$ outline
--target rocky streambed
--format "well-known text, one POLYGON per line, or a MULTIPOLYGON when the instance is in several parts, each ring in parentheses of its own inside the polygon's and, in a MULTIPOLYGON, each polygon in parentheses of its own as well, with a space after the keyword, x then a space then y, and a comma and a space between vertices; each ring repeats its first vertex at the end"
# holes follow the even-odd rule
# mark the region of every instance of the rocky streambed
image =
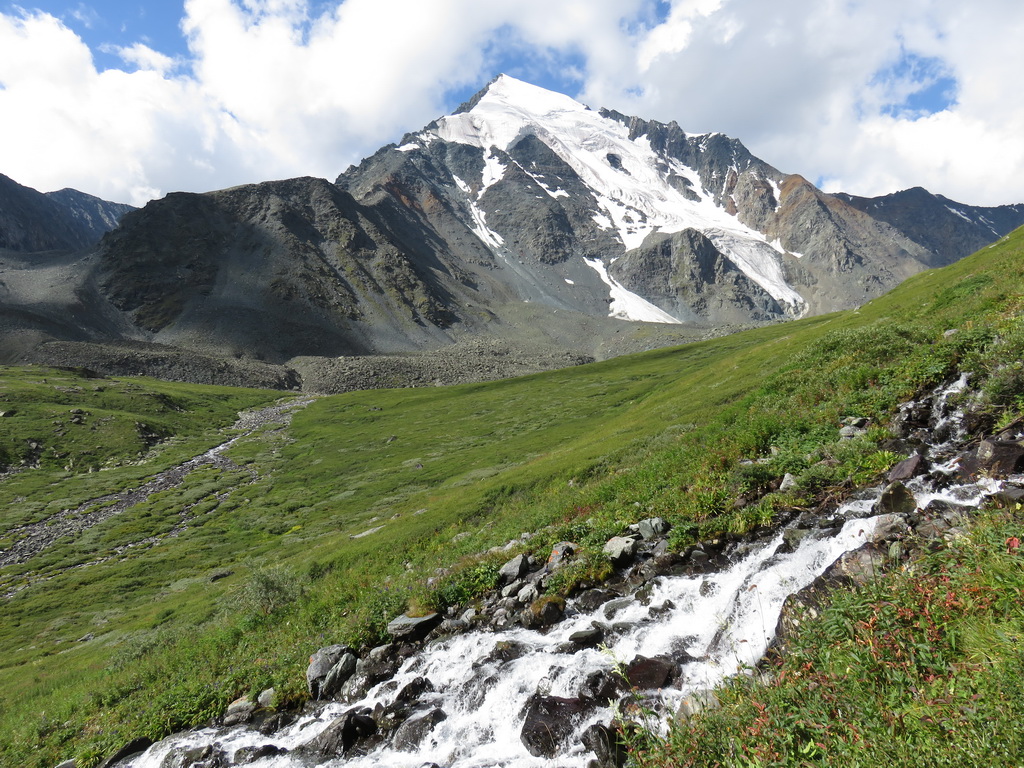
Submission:
MULTIPOLYGON (((902 409, 891 448, 904 448, 907 458, 892 469, 886 485, 867 490, 832 508, 797 514, 784 527, 758 535, 706 542, 678 553, 668 550, 665 521, 646 519, 608 542, 605 552, 617 565, 614 578, 567 601, 543 595, 544 584, 574 554, 573 542, 560 542, 543 563, 522 555, 509 559, 501 570, 501 586, 474 605, 439 615, 396 617, 389 626, 392 642, 365 652, 336 644, 313 650, 306 676, 311 700, 301 712, 274 711, 272 691, 233 703, 218 723, 153 744, 135 743, 106 763, 127 768, 177 768, 252 765, 266 768, 305 765, 468 768, 499 766, 621 766, 624 761, 623 734, 636 724, 655 729, 715 703, 713 688, 731 675, 752 673, 770 648, 779 646, 825 590, 837 582, 862 582, 921 544, 958 536, 973 511, 989 500, 1013 504, 1024 498, 1024 431, 1011 430, 968 444, 947 399, 966 385, 964 379, 902 409)), ((851 423, 845 434, 853 437, 858 427, 851 423)))
MULTIPOLYGON (((222 454, 239 440, 268 424, 288 424, 295 410, 313 401, 312 396, 285 400, 270 406, 241 413, 231 429, 239 431, 235 436, 195 457, 157 473, 140 486, 89 500, 75 508, 67 509, 37 522, 12 529, 8 534, 14 541, 5 549, 0 551, 0 566, 25 562, 63 538, 76 535, 138 504, 145 502, 152 495, 181 485, 190 474, 201 467, 211 466, 223 469, 238 469, 237 465, 222 454)), ((182 511, 183 525, 187 525, 188 509, 182 511)), ((3 597, 9 597, 25 585, 6 592, 3 597)), ((153 542, 146 540, 132 545, 149 544, 153 542)), ((176 530, 167 535, 175 535, 176 530)))

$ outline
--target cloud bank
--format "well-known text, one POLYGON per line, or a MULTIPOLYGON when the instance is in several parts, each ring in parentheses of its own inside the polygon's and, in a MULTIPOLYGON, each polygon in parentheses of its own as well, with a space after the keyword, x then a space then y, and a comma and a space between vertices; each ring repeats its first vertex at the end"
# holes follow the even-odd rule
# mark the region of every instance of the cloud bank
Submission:
POLYGON ((173 190, 201 191, 275 178, 310 174, 330 178, 381 146, 451 110, 457 101, 501 71, 543 84, 554 83, 585 103, 679 124, 689 132, 722 131, 783 171, 800 173, 830 189, 874 196, 917 185, 970 204, 1024 202, 1024 103, 1016 96, 1019 73, 1024 72, 1024 7, 1016 0, 993 0, 971 5, 945 0, 774 0, 560 0, 350 0, 312 4, 304 0, 185 0, 180 28, 186 54, 157 50, 146 40, 101 51, 118 56, 119 66, 103 69, 86 43, 62 19, 31 9, 0 14, 0 174, 45 191, 70 186, 110 199, 139 204, 173 190))

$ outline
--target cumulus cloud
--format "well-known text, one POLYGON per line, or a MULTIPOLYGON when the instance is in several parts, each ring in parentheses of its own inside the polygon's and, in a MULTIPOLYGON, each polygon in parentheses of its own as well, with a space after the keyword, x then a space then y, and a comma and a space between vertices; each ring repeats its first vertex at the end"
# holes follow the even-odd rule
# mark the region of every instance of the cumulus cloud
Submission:
POLYGON ((951 0, 862 0, 856 4, 813 0, 560 0, 419 0, 349 0, 311 5, 307 0, 186 0, 181 26, 189 55, 176 58, 144 42, 102 49, 119 57, 124 67, 100 70, 83 40, 54 16, 29 10, 0 16, 0 172, 43 190, 69 185, 107 198, 139 203, 177 188, 197 191, 306 173, 331 178, 348 165, 453 108, 453 95, 482 84, 510 64, 523 76, 579 85, 575 95, 588 104, 678 123, 691 132, 720 131, 734 135, 775 166, 856 194, 881 194, 917 184, 966 202, 994 204, 1024 200, 1023 108, 1013 96, 1017 72, 1024 71, 1024 11, 1015 0, 994 0, 968 8, 951 0))

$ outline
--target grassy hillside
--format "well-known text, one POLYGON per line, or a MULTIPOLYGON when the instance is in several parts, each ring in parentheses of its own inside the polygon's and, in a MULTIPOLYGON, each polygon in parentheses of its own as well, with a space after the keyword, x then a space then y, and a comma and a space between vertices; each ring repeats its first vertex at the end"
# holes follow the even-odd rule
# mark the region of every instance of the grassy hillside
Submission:
MULTIPOLYGON (((225 452, 235 465, 200 468, 182 483, 0 572, 0 589, 8 593, 0 633, 0 758, 3 764, 49 766, 74 755, 86 766, 138 735, 154 737, 207 720, 238 695, 274 685, 280 706, 302 700, 307 655, 327 642, 377 643, 388 620, 405 607, 436 608, 463 602, 492 583, 502 556, 480 554, 530 531, 537 535, 517 548, 543 552, 559 539, 577 540, 587 551, 551 588, 564 591, 606 570, 599 546, 631 522, 657 513, 673 523, 673 545, 769 524, 781 510, 877 477, 899 458, 878 448, 896 404, 964 367, 983 379, 991 422, 1018 417, 1022 404, 1024 237, 1020 232, 948 269, 923 274, 858 310, 765 328, 715 340, 514 380, 449 388, 370 391, 320 398, 297 411, 289 427, 267 426, 225 452), (838 443, 836 430, 845 416, 871 417, 874 426, 865 439, 838 443), (798 490, 785 494, 772 490, 786 471, 800 477, 798 490), (770 462, 743 466, 740 459, 771 456, 770 462)), ((237 410, 267 403, 280 394, 136 380, 89 379, 67 372, 5 369, 0 409, 16 412, 0 420, 0 459, 18 469, 1 483, 3 548, 18 540, 19 528, 126 488, 137 487, 160 470, 222 442, 237 410)))

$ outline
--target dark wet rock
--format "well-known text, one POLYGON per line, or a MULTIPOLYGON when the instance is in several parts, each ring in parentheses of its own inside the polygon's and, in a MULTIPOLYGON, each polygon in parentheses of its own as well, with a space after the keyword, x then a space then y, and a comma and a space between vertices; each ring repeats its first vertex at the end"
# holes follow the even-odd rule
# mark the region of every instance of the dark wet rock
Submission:
POLYGON ((531 697, 526 706, 526 714, 520 738, 528 750, 533 756, 552 758, 556 756, 593 705, 584 699, 570 699, 536 694, 531 697))
POLYGON ((376 734, 379 728, 366 708, 356 708, 348 711, 334 721, 315 738, 294 750, 301 755, 323 760, 342 756, 350 750, 360 741, 376 734))
POLYGON ((412 717, 397 728, 393 738, 393 744, 394 748, 401 751, 410 752, 416 751, 430 732, 441 722, 447 719, 446 713, 439 708, 435 708, 425 713, 412 717))
POLYGON ((976 449, 965 456, 961 463, 961 473, 968 477, 974 477, 980 474, 996 477, 1003 477, 1017 473, 1024 472, 1024 441, 983 440, 976 449))
POLYGON ((394 703, 410 703, 418 701, 426 693, 432 692, 436 689, 429 679, 422 676, 415 678, 403 687, 395 697, 394 703))
POLYGON ((928 465, 926 460, 921 454, 915 454, 895 465, 889 472, 888 477, 888 482, 905 481, 922 474, 928 472, 928 465))
POLYGON ((604 617, 609 620, 615 617, 618 613, 634 604, 634 599, 630 597, 617 598, 605 603, 603 610, 604 617))
POLYGON ((593 627, 575 632, 569 635, 568 642, 573 645, 580 648, 589 647, 595 647, 601 643, 604 637, 604 632, 598 625, 593 627))
POLYGON ((652 617, 656 617, 664 615, 675 609, 678 606, 671 600, 665 600, 665 601, 657 605, 649 607, 649 615, 652 617))
POLYGON ((621 768, 625 765, 628 755, 628 750, 618 731, 614 727, 600 723, 589 726, 583 733, 581 739, 584 746, 595 754, 595 760, 590 764, 597 768, 621 768))
POLYGON ((636 656, 629 664, 626 669, 626 677, 631 687, 642 690, 651 690, 665 688, 672 684, 679 676, 680 666, 676 661, 663 656, 650 657, 636 656))
POLYGON ((394 639, 406 642, 416 642, 423 639, 436 627, 443 621, 443 616, 438 613, 431 613, 426 615, 414 617, 403 614, 393 619, 387 626, 386 630, 394 639))
POLYGON ((100 768, 108 768, 126 757, 140 753, 152 746, 153 741, 146 737, 141 737, 131 741, 124 746, 100 764, 100 768))
POLYGON ((521 622, 526 628, 537 629, 549 626, 562 620, 565 612, 565 600, 555 596, 546 596, 537 600, 521 613, 521 622))
POLYGON ((161 763, 160 768, 225 768, 233 763, 228 756, 217 744, 212 744, 173 752, 167 755, 161 763))
POLYGON ((524 553, 506 562, 499 570, 499 586, 512 583, 518 581, 524 577, 528 571, 530 564, 528 555, 524 553))
POLYGON ((262 734, 269 736, 294 723, 298 719, 294 714, 286 712, 277 712, 269 715, 259 723, 257 730, 262 734))
POLYGON ((392 677, 402 663, 402 658, 394 645, 385 645, 372 649, 368 655, 358 661, 355 671, 342 688, 340 698, 349 701, 354 701, 362 697, 371 687, 392 677))
POLYGON ((580 698, 592 700, 600 706, 604 706, 615 700, 626 688, 626 684, 621 676, 610 670, 597 670, 588 674, 579 692, 580 698))
POLYGON ((315 700, 319 698, 323 680, 331 670, 346 653, 351 653, 351 649, 344 645, 332 645, 318 649, 311 657, 306 672, 307 687, 311 697, 315 700))
POLYGON ((232 759, 232 764, 238 765, 242 765, 254 762, 260 759, 268 757, 273 757, 286 754, 288 750, 272 744, 265 744, 267 745, 244 747, 236 751, 232 759))
POLYGON ((634 599, 641 604, 648 607, 652 601, 655 589, 657 588, 659 581, 647 581, 634 595, 634 599))
POLYGON ((640 566, 640 573, 644 578, 651 579, 657 576, 670 576, 681 575, 687 571, 684 558, 677 553, 666 551, 658 554, 654 554, 652 558, 640 566))
POLYGON ((576 596, 575 601, 576 606, 582 613, 590 613, 595 611, 602 605, 618 596, 615 592, 609 590, 599 589, 590 589, 583 592, 576 596))
POLYGON ((902 483, 897 481, 886 486, 874 507, 874 514, 883 514, 906 515, 912 513, 916 508, 916 501, 913 495, 902 483))
POLYGON ((1011 507, 1017 504, 1024 504, 1024 488, 1013 486, 1006 486, 989 497, 998 505, 1002 507, 1011 507))
POLYGON ((510 640, 499 640, 495 645, 490 654, 474 663, 474 666, 478 667, 489 662, 494 663, 503 663, 517 659, 529 652, 530 648, 522 642, 510 640))

